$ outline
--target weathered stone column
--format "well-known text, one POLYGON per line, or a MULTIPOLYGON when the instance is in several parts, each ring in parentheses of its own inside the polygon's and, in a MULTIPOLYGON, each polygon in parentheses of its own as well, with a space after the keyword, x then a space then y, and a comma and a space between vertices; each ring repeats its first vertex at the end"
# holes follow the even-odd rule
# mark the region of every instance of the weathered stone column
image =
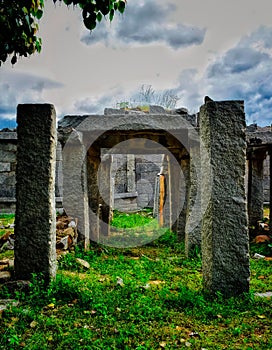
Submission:
POLYGON ((165 188, 166 192, 165 201, 163 209, 164 213, 164 227, 167 228, 171 229, 172 225, 172 184, 171 173, 170 160, 170 156, 165 154, 164 159, 163 170, 165 177, 165 188))
POLYGON ((81 236, 84 237, 84 241, 85 249, 88 249, 90 241, 89 232, 89 209, 88 198, 87 181, 86 150, 83 141, 83 134, 75 130, 71 132, 71 134, 63 149, 63 206, 66 213, 70 216, 78 219, 78 230, 81 236))
POLYGON ((100 222, 99 227, 99 236, 101 232, 101 234, 105 236, 109 236, 110 234, 111 207, 110 205, 112 201, 111 196, 111 184, 112 182, 111 177, 111 173, 112 155, 106 154, 101 157, 101 161, 98 174, 99 199, 100 212, 99 215, 100 222))
POLYGON ((200 162, 200 146, 199 135, 195 129, 188 131, 189 135, 190 161, 190 182, 188 198, 187 214, 185 232, 185 253, 187 257, 195 255, 196 249, 200 249, 201 245, 201 222, 202 218, 201 209, 201 188, 200 184, 201 180, 201 175, 200 171, 201 167, 200 162))
POLYGON ((99 209, 99 200, 100 196, 99 191, 98 176, 99 167, 101 163, 100 150, 97 146, 92 145, 88 151, 88 158, 87 162, 88 166, 88 187, 89 209, 89 218, 90 236, 90 240, 95 242, 99 242, 100 225, 99 222, 99 211, 101 210, 101 206, 99 209))
POLYGON ((201 202, 203 206, 208 205, 202 219, 202 237, 203 277, 204 289, 210 293, 221 292, 225 297, 234 296, 249 290, 249 239, 248 235, 244 177, 245 173, 246 152, 244 107, 242 101, 229 101, 217 102, 211 101, 200 107, 200 135, 203 142, 201 146, 201 165, 202 181, 201 202))
POLYGON ((189 158, 183 158, 180 163, 181 165, 181 169, 183 174, 183 178, 184 182, 179 181, 179 188, 177 189, 179 192, 179 202, 182 204, 179 204, 178 209, 179 210, 177 222, 177 236, 179 241, 181 241, 185 239, 185 229, 187 214, 187 209, 189 192, 190 180, 190 162, 189 158))
POLYGON ((17 114, 17 120, 18 126, 17 130, 18 140, 17 157, 16 182, 16 200, 15 233, 16 237, 15 244, 15 274, 17 279, 30 279, 33 273, 42 273, 46 281, 55 276, 56 272, 56 229, 55 196, 55 169, 57 137, 56 132, 56 117, 53 105, 45 104, 43 105, 28 104, 24 105, 18 105, 17 114))
POLYGON ((57 145, 56 154, 56 173, 55 186, 56 206, 62 207, 63 205, 62 201, 63 197, 63 178, 62 159, 62 147, 60 142, 58 141, 57 145))
POLYGON ((127 154, 127 192, 135 192, 136 190, 135 171, 135 155, 133 154, 127 154))
POLYGON ((249 169, 248 186, 248 206, 249 226, 256 226, 258 221, 263 219, 263 207, 264 197, 263 182, 264 160, 266 157, 266 150, 256 150, 249 153, 248 156, 249 160, 248 161, 249 166, 252 169, 249 169))

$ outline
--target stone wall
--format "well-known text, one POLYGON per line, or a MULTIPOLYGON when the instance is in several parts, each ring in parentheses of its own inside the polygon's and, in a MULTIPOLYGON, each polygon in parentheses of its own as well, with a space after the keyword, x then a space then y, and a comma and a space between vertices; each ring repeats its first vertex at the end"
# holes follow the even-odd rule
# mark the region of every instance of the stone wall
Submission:
POLYGON ((152 208, 154 203, 155 180, 157 175, 160 171, 162 164, 162 159, 163 155, 159 154, 145 155, 131 155, 113 154, 112 175, 114 182, 114 208, 123 211, 131 211, 141 209, 147 207, 152 208), (130 159, 127 159, 129 155, 130 159))
MULTIPOLYGON (((115 208, 124 211, 126 207, 130 210, 136 210, 143 207, 153 207, 154 196, 154 187, 156 175, 160 170, 161 164, 161 155, 146 155, 143 157, 139 155, 135 158, 135 190, 128 190, 127 162, 122 159, 122 155, 114 155, 113 167, 115 184, 114 190, 115 196, 115 208)), ((0 133, 0 211, 11 212, 15 212, 15 175, 16 163, 17 135, 14 130, 4 129, 0 133)), ((62 207, 63 187, 62 162, 62 148, 60 142, 58 142, 56 164, 56 187, 55 192, 57 209, 62 207)), ((261 128, 256 126, 247 126, 247 140, 255 139, 257 143, 272 142, 272 134, 269 127, 261 128)), ((264 159, 263 180, 263 188, 264 202, 269 202, 270 191, 269 186, 269 155, 264 159)), ((196 120, 190 121, 196 126, 196 120)))
MULTIPOLYGON (((15 130, 4 129, 0 131, 0 211, 7 212, 15 212, 16 202, 15 196, 16 194, 16 178, 15 174, 16 170, 17 137, 17 134, 15 130)), ((57 208, 61 208, 62 206, 63 185, 62 170, 62 148, 60 142, 58 142, 57 150, 56 163, 56 177, 55 190, 56 204, 57 208)))
POLYGON ((15 212, 15 182, 16 184, 15 176, 16 162, 17 140, 17 136, 16 132, 11 131, 7 130, 7 131, 0 132, 0 209, 8 212, 15 212))

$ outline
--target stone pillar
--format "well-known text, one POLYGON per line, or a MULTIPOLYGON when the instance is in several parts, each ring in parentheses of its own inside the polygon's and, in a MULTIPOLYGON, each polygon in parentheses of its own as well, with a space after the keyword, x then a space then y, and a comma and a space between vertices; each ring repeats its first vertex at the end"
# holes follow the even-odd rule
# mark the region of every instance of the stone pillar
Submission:
POLYGON ((127 192, 134 192, 136 191, 135 172, 135 155, 133 154, 127 154, 127 192))
POLYGON ((89 212, 87 182, 86 150, 83 141, 83 135, 74 129, 70 135, 63 149, 63 207, 67 215, 78 219, 78 231, 80 236, 84 241, 85 249, 88 249, 90 237, 89 236, 89 212))
POLYGON ((183 241, 185 238, 185 229, 187 214, 188 197, 189 193, 190 179, 190 162, 189 158, 183 158, 180 162, 182 173, 183 175, 182 179, 180 176, 180 179, 178 187, 179 196, 178 215, 176 227, 177 227, 177 233, 178 241, 183 241))
POLYGON ((90 236, 90 240, 95 242, 99 242, 99 233, 100 229, 99 218, 99 213, 101 210, 101 206, 99 209, 99 202, 100 198, 98 180, 98 174, 99 168, 101 161, 100 152, 100 148, 96 146, 92 145, 88 151, 88 186, 89 208, 89 214, 90 236))
POLYGON ((201 246, 201 222, 202 218, 201 209, 201 188, 200 184, 201 178, 200 167, 201 169, 200 160, 200 146, 199 135, 194 128, 194 130, 189 130, 189 137, 190 159, 190 181, 188 199, 187 214, 185 232, 185 253, 187 257, 193 256, 196 252, 196 250, 200 250, 201 246))
POLYGON ((16 201, 15 233, 16 237, 15 244, 15 274, 17 279, 30 279, 33 273, 42 273, 46 281, 55 276, 56 272, 56 224, 55 201, 55 169, 57 137, 56 130, 56 115, 53 105, 45 104, 43 105, 28 104, 24 105, 18 105, 17 114, 17 121, 18 125, 17 130, 18 139, 17 158, 16 181, 16 201))
POLYGON ((257 222, 263 218, 263 207, 264 197, 263 180, 264 164, 264 160, 266 157, 266 150, 256 150, 248 153, 248 163, 251 168, 248 172, 249 176, 248 177, 248 205, 249 225, 257 227, 257 222))
POLYGON ((244 106, 242 101, 229 101, 217 102, 211 101, 200 107, 200 134, 202 142, 201 147, 201 163, 202 183, 201 202, 203 206, 207 205, 207 209, 203 215, 202 226, 202 256, 203 278, 204 288, 207 292, 214 293, 218 291, 227 297, 238 295, 249 290, 249 243, 244 181, 246 157, 245 124, 244 106))
POLYGON ((170 160, 170 156, 167 154, 168 155, 164 155, 163 169, 163 173, 165 177, 165 199, 163 209, 164 223, 164 227, 167 228, 171 229, 172 225, 172 188, 170 160))
POLYGON ((57 143, 56 158, 56 171, 55 188, 56 204, 57 208, 63 206, 62 200, 63 196, 63 181, 62 162, 62 147, 60 142, 57 143))
POLYGON ((99 205, 100 209, 99 218, 100 219, 99 232, 105 236, 110 235, 110 231, 111 209, 111 201, 112 203, 111 194, 112 193, 111 188, 112 183, 111 176, 111 172, 112 156, 105 153, 102 157, 98 175, 99 199, 99 205))

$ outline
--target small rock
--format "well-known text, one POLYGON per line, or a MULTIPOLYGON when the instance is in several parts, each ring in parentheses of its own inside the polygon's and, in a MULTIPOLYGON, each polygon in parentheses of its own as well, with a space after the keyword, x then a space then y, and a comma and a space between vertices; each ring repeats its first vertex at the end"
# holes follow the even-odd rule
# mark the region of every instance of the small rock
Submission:
POLYGON ((152 114, 165 114, 165 109, 163 107, 156 105, 150 105, 149 108, 149 113, 152 114))
POLYGON ((173 112, 177 114, 183 115, 188 114, 188 109, 186 108, 181 107, 181 108, 174 109, 173 112))
POLYGON ((91 268, 90 267, 90 264, 86 261, 80 258, 76 258, 76 261, 81 265, 87 269, 91 268))
POLYGON ((66 228, 63 232, 63 236, 70 236, 74 237, 75 233, 73 228, 71 227, 66 228))
POLYGON ((122 286, 120 287, 124 287, 124 283, 122 278, 118 277, 117 278, 117 283, 115 284, 122 286))
POLYGON ((266 256, 256 253, 253 255, 254 260, 255 259, 264 259, 265 257, 266 256))
POLYGON ((11 279, 11 273, 8 271, 1 271, 0 274, 0 283, 6 282, 7 281, 11 279))
POLYGON ((8 261, 8 265, 10 268, 14 268, 14 259, 9 259, 8 261))
POLYGON ((56 248, 58 249, 62 249, 67 250, 69 247, 69 236, 64 236, 66 237, 62 237, 59 242, 56 243, 56 248))
POLYGON ((264 293, 255 293, 255 296, 258 297, 271 298, 272 296, 272 292, 266 292, 264 293))
POLYGON ((75 221, 71 221, 68 225, 68 227, 74 228, 78 227, 77 226, 75 221))
POLYGON ((9 305, 16 306, 18 306, 19 302, 12 299, 0 299, 0 314, 3 310, 7 309, 9 305))
POLYGON ((189 336, 194 337, 198 337, 199 338, 200 337, 199 333, 195 332, 191 332, 189 335, 189 336))
POLYGON ((0 265, 8 265, 9 264, 9 260, 7 257, 6 259, 0 260, 0 265))
POLYGON ((58 215, 63 215, 64 213, 64 209, 62 208, 58 208, 57 211, 58 215))
POLYGON ((65 227, 65 223, 61 221, 57 221, 56 224, 56 228, 59 229, 64 229, 65 227))
POLYGON ((266 235, 258 235, 258 237, 257 235, 253 241, 255 243, 261 243, 270 242, 270 237, 266 235))
POLYGON ((32 328, 35 328, 38 324, 39 323, 33 320, 30 324, 31 329, 32 328))

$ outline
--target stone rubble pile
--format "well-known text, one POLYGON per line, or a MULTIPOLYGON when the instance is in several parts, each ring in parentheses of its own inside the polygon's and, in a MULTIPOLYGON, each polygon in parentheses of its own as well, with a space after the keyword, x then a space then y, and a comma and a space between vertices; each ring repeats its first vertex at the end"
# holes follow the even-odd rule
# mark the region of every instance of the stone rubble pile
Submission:
MULTIPOLYGON (((71 250, 77 243, 78 236, 77 227, 77 219, 64 215, 58 215, 56 221, 56 246, 57 254, 60 255, 64 251, 71 250)), ((0 226, 0 229, 4 229, 6 230, 5 234, 0 237, 0 253, 7 250, 14 250, 14 243, 15 239, 14 230, 14 224, 9 224, 4 226, 0 226)), ((12 273, 14 266, 14 258, 5 258, 0 261, 0 283, 4 283, 8 281, 12 278, 12 273)))
POLYGON ((72 218, 64 215, 65 216, 59 216, 57 217, 56 228, 56 237, 57 235, 56 243, 57 253, 58 251, 59 250, 65 250, 70 249, 74 246, 76 245, 78 236, 77 229, 77 224, 78 220, 76 218, 72 218))

